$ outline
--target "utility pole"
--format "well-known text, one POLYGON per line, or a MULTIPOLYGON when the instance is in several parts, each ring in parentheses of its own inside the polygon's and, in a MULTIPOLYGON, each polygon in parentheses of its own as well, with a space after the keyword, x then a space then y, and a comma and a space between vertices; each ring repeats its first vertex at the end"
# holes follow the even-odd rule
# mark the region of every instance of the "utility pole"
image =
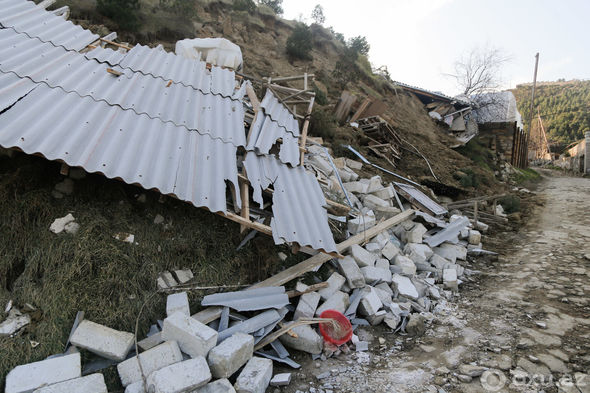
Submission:
POLYGON ((534 102, 536 84, 539 56, 538 51, 535 56, 535 64, 533 81, 531 98, 531 102, 529 116, 529 125, 528 130, 526 136, 526 146, 525 167, 529 166, 528 165, 528 151, 529 139, 531 132, 533 116, 534 102))

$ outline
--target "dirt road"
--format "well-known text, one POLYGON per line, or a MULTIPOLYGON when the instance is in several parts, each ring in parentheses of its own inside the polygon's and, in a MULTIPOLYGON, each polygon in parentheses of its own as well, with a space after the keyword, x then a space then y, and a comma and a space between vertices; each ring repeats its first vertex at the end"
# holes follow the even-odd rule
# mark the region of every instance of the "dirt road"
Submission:
POLYGON ((504 234, 494 239, 484 239, 484 244, 495 248, 501 253, 497 261, 478 260, 469 267, 481 273, 461 287, 461 292, 453 301, 439 305, 433 314, 425 335, 416 339, 393 334, 383 329, 359 329, 356 334, 372 342, 370 351, 343 355, 323 361, 307 362, 289 387, 288 392, 513 392, 590 392, 590 284, 590 179, 559 177, 545 177, 537 192, 546 205, 539 206, 531 219, 519 233, 504 234))

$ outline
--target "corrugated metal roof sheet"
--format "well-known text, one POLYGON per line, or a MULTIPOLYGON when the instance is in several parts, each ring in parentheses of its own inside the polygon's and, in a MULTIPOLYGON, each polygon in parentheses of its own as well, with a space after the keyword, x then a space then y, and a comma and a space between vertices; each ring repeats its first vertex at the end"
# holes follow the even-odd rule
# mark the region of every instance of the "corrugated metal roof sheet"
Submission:
MULTIPOLYGON (((147 189, 155 188, 164 194, 171 194, 198 207, 205 207, 214 212, 226 212, 226 179, 238 190, 236 147, 228 143, 166 123, 88 98, 39 84, 35 89, 0 116, 0 145, 6 148, 16 147, 29 154, 39 153, 51 160, 62 160, 71 166, 80 166, 89 172, 98 172, 109 178, 118 178, 130 184, 138 184, 147 189)), ((235 197, 239 201, 239 191, 235 197)))
POLYGON ((408 90, 413 90, 419 93, 421 92, 428 95, 434 96, 443 101, 446 101, 451 103, 455 102, 464 106, 469 106, 471 105, 469 101, 460 97, 452 97, 444 94, 440 92, 436 92, 425 89, 407 84, 399 81, 393 81, 394 84, 408 90))
POLYGON ((327 212, 325 208, 326 202, 321 189, 316 179, 301 166, 292 168, 283 164, 273 156, 259 156, 252 152, 247 152, 244 162, 248 178, 253 188, 253 200, 263 205, 262 191, 272 185, 274 190, 272 207, 273 213, 271 224, 274 239, 277 244, 283 242, 296 242, 301 245, 328 252, 337 252, 333 236, 328 224, 327 212))
POLYGON ((60 88, 67 92, 75 92, 81 96, 88 96, 100 101, 155 118, 205 134, 239 146, 245 146, 246 142, 244 126, 244 108, 240 100, 243 96, 245 89, 238 91, 233 99, 211 94, 204 94, 198 90, 178 84, 169 84, 160 79, 131 72, 117 77, 107 72, 107 65, 85 58, 82 54, 33 39, 9 29, 1 29, 0 34, 0 70, 4 72, 12 72, 21 77, 26 77, 37 83, 44 83, 53 88, 60 88))
POLYGON ((25 33, 29 36, 38 38, 45 42, 50 42, 54 45, 77 51, 82 49, 99 38, 99 36, 63 18, 45 10, 44 8, 36 6, 32 1, 20 0, 0 0, 0 24, 5 27, 9 27, 20 33, 25 33))
POLYGON ((476 120, 478 124, 493 123, 504 123, 517 122, 519 128, 523 128, 522 118, 517 108, 516 100, 514 94, 509 91, 502 91, 504 92, 488 93, 473 97, 474 100, 477 104, 478 108, 473 111, 476 120))
POLYGON ((253 151, 260 155, 266 155, 270 153, 271 149, 278 139, 282 137, 282 142, 280 146, 279 158, 284 163, 288 163, 295 167, 299 162, 299 149, 298 138, 294 136, 284 128, 279 126, 277 122, 273 121, 262 110, 259 111, 251 128, 251 133, 246 150, 253 151))
POLYGON ((448 210, 431 199, 418 189, 410 184, 400 183, 394 182, 395 187, 397 187, 398 192, 406 199, 422 208, 427 210, 435 216, 446 214, 448 210))
POLYGON ((13 74, 6 74, 0 73, 0 112, 1 112, 15 103, 21 98, 34 89, 36 85, 31 81, 27 79, 22 79, 13 74))
POLYGON ((179 83, 185 86, 190 86, 205 93, 217 94, 226 97, 232 97, 236 86, 235 72, 219 67, 212 66, 210 71, 206 68, 206 63, 198 60, 188 59, 166 51, 160 47, 154 48, 140 45, 136 45, 127 53, 122 56, 117 52, 110 49, 98 48, 86 53, 86 57, 91 58, 140 73, 162 79, 167 82, 171 80, 175 83, 179 83))
POLYGON ((264 111, 272 120, 276 122, 287 131, 291 133, 295 137, 299 136, 299 123, 289 111, 277 98, 270 89, 268 89, 260 105, 264 111))

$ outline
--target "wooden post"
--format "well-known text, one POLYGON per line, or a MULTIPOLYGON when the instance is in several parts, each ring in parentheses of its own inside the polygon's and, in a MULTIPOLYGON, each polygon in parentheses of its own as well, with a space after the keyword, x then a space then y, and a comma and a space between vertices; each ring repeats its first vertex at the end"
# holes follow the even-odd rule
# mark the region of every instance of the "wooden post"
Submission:
POLYGON ((310 119, 314 103, 315 97, 312 97, 309 104, 305 118, 305 119, 302 131, 300 145, 300 165, 304 165, 304 156, 305 150, 301 150, 306 148, 306 142, 310 119))
POLYGON ((477 225, 478 211, 478 201, 475 201, 474 204, 474 219, 475 225, 477 225))
POLYGON ((306 73, 304 73, 304 90, 308 90, 308 74, 306 73))
MULTIPOLYGON (((242 180, 240 186, 240 195, 242 204, 240 214, 243 218, 249 221, 250 220, 249 207, 249 187, 247 182, 242 180)), ((246 225, 240 224, 240 233, 244 233, 248 228, 246 225)), ((246 171, 244 167, 243 172, 244 177, 246 177, 246 171)))

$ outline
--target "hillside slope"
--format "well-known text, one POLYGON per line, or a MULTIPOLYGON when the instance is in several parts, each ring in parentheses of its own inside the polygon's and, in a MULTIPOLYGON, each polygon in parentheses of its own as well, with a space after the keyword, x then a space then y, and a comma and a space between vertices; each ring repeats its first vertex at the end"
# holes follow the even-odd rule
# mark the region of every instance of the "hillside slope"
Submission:
MULTIPOLYGON (((583 138, 585 130, 590 130, 590 81, 583 81, 573 80, 571 81, 545 82, 538 83, 535 95, 535 109, 533 116, 537 117, 537 107, 541 117, 550 143, 557 144, 564 147, 583 138)), ((518 108, 524 119, 528 122, 530 110, 531 84, 518 85, 516 89, 512 90, 516 97, 518 108)))

